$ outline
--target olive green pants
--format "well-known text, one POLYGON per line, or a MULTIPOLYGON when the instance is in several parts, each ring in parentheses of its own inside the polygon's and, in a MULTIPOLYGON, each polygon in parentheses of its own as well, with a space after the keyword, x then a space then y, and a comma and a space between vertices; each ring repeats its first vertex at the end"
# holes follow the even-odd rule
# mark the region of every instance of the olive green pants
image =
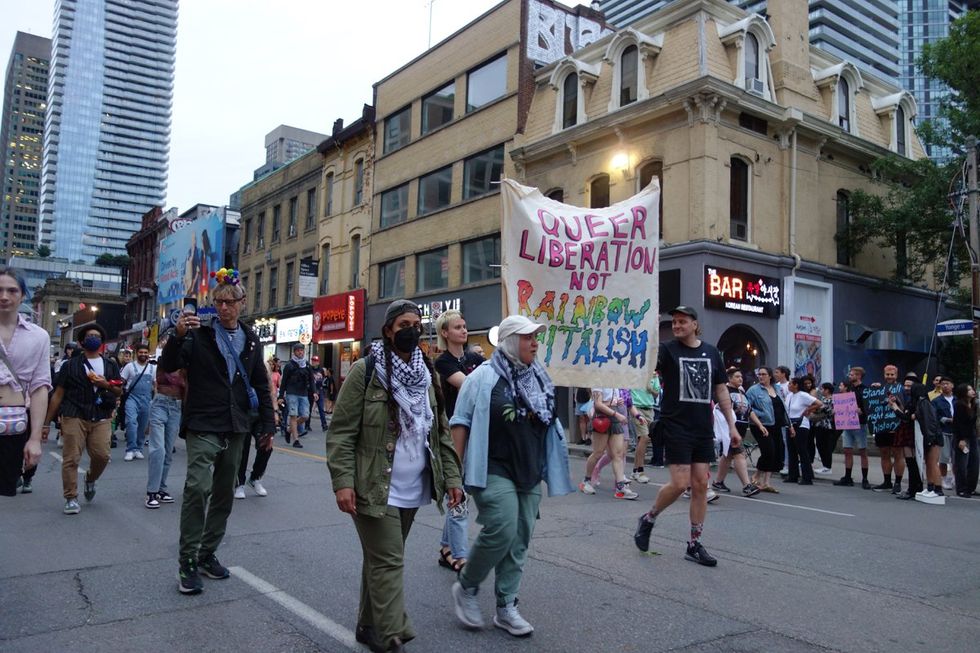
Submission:
POLYGON ((234 492, 245 434, 234 434, 226 438, 219 434, 191 432, 187 434, 186 442, 187 456, 187 472, 181 507, 179 548, 181 561, 196 560, 214 553, 225 535, 227 520, 232 510, 234 499, 234 492))
POLYGON ((388 505, 384 517, 371 517, 359 514, 354 517, 355 526, 361 542, 363 556, 358 626, 373 626, 376 633, 386 647, 396 636, 406 642, 416 636, 405 610, 403 574, 404 560, 404 544, 413 523, 417 509, 404 509, 388 505))
POLYGON ((483 526, 470 550, 470 555, 465 566, 459 576, 459 582, 466 589, 478 588, 492 570, 495 576, 496 605, 501 607, 513 602, 518 595, 529 542, 533 533, 541 497, 540 485, 528 491, 519 491, 511 480, 492 474, 487 474, 486 488, 468 488, 478 509, 477 522, 483 526))

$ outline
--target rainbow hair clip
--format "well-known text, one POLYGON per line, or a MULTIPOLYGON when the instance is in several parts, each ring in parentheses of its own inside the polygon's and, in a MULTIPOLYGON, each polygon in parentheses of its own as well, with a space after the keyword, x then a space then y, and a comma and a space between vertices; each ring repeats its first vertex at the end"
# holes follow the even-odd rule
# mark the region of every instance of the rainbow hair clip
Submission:
POLYGON ((210 273, 211 278, 215 278, 218 284, 238 285, 240 282, 240 276, 239 271, 233 268, 228 268, 222 267, 221 269, 210 273))

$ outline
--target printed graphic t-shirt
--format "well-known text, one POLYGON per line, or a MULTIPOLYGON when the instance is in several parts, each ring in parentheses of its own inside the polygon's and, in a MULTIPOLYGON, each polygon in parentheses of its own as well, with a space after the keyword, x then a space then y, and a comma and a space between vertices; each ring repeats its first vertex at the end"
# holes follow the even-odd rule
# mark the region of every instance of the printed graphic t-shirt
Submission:
POLYGON ((684 437, 696 439, 713 439, 711 404, 714 398, 714 387, 727 383, 723 360, 717 348, 702 341, 698 347, 690 348, 673 339, 659 347, 657 367, 663 383, 661 418, 666 435, 673 437, 684 437))

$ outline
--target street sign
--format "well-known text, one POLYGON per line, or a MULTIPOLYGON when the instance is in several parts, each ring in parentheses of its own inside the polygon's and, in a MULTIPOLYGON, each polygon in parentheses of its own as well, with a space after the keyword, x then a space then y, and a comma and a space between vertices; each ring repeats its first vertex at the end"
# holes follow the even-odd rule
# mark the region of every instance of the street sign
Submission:
POLYGON ((298 285, 298 293, 300 297, 309 298, 315 298, 317 294, 318 262, 310 258, 305 258, 300 261, 298 285))
POLYGON ((939 337, 947 337, 963 335, 973 335, 973 322, 970 320, 948 320, 940 322, 936 325, 936 335, 939 337))

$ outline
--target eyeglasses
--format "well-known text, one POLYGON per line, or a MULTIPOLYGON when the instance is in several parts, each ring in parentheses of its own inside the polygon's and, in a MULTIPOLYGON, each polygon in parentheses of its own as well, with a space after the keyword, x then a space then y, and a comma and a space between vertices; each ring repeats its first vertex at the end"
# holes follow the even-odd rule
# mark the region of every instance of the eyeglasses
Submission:
POLYGON ((242 301, 242 299, 216 299, 212 302, 218 307, 223 306, 232 306, 242 301))

